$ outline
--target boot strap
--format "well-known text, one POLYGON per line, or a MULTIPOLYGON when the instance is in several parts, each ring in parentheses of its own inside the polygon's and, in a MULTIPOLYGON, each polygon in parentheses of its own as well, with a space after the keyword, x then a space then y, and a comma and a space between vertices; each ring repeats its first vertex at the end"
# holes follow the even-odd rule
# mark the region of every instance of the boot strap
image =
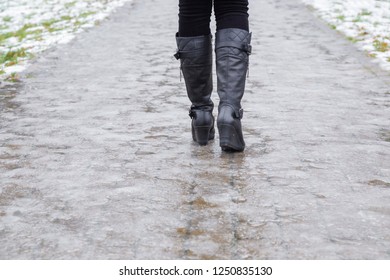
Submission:
POLYGON ((189 110, 189 116, 192 118, 196 118, 196 112, 199 111, 204 111, 212 113, 214 105, 211 101, 211 104, 206 105, 202 106, 194 106, 192 105, 189 110))
POLYGON ((243 108, 237 109, 231 105, 229 104, 224 104, 221 106, 227 106, 232 108, 234 113, 233 116, 234 118, 238 119, 242 119, 243 117, 244 110, 243 108))
POLYGON ((189 51, 185 51, 177 50, 177 51, 174 55, 174 56, 177 60, 180 59, 192 58, 196 58, 204 56, 208 56, 210 52, 204 49, 197 49, 195 50, 189 51))
POLYGON ((217 49, 225 47, 233 47, 241 50, 245 52, 249 55, 252 53, 252 47, 250 44, 246 43, 230 41, 226 41, 224 42, 220 42, 216 48, 217 49))

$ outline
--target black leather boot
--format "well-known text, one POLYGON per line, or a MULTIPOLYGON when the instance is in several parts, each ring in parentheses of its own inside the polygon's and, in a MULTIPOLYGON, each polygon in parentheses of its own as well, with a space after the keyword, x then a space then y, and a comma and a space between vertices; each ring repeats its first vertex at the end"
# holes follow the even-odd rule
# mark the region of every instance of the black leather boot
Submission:
POLYGON ((214 118, 212 114, 214 105, 210 98, 213 89, 212 80, 212 39, 211 35, 206 36, 188 37, 179 37, 176 34, 176 38, 178 50, 175 56, 181 63, 181 70, 183 74, 189 99, 192 103, 189 114, 192 119, 192 139, 201 145, 206 145, 208 141, 214 139, 215 134, 214 123, 214 118))
POLYGON ((243 110, 241 107, 241 100, 244 94, 246 78, 249 64, 249 56, 251 52, 251 33, 245 30, 233 28, 228 28, 217 31, 216 36, 215 50, 216 54, 217 88, 220 99, 220 103, 218 107, 218 113, 217 124, 219 132, 221 149, 225 151, 240 152, 245 149, 245 144, 242 131, 241 122, 243 115, 243 110))

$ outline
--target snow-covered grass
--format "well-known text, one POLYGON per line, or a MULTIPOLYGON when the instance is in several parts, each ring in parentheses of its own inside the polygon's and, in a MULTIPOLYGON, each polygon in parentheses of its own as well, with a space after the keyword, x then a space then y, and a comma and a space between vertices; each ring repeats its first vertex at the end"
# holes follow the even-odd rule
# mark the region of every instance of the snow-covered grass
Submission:
POLYGON ((349 40, 357 44, 359 48, 367 52, 368 55, 373 58, 386 70, 390 71, 390 0, 301 0, 306 4, 312 6, 323 19, 329 23, 331 27, 345 34, 349 40))
POLYGON ((5 79, 17 79, 17 73, 23 70, 27 67, 29 60, 39 53, 47 49, 56 44, 69 42, 73 38, 75 34, 80 32, 97 24, 106 17, 116 8, 132 0, 0 0, 0 80, 5 79))

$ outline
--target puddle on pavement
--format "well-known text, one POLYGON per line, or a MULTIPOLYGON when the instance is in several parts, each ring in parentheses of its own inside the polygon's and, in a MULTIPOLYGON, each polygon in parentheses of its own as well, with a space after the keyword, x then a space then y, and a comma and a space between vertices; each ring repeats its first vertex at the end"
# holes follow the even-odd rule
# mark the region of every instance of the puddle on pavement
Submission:
POLYGON ((188 258, 192 259, 205 260, 213 260, 220 259, 216 256, 212 255, 201 254, 201 255, 196 254, 196 253, 189 249, 188 249, 184 251, 184 252, 187 257, 188 258))
POLYGON ((367 184, 371 186, 386 187, 390 187, 390 183, 389 182, 381 181, 383 180, 373 179, 375 180, 371 180, 366 183, 369 183, 367 184))
POLYGON ((231 257, 241 253, 236 251, 236 243, 245 238, 245 235, 239 233, 243 224, 247 224, 247 220, 245 216, 240 218, 234 209, 247 202, 246 196, 240 192, 246 188, 248 183, 245 174, 246 169, 249 159, 245 153, 225 153, 220 150, 218 143, 211 143, 207 147, 192 146, 191 151, 191 161, 192 165, 189 173, 193 180, 192 184, 183 188, 183 199, 182 216, 185 219, 187 226, 176 228, 176 234, 183 244, 182 251, 183 257, 189 259, 219 259, 227 256, 231 257))
POLYGON ((0 86, 0 112, 12 111, 20 107, 20 104, 14 101, 15 96, 19 93, 23 85, 19 82, 15 82, 17 83, 2 85, 4 86, 0 86))
POLYGON ((379 134, 381 140, 388 142, 390 142, 390 130, 384 129, 382 129, 379 134))
POLYGON ((19 164, 15 163, 4 163, 0 162, 0 168, 4 168, 6 170, 13 170, 22 168, 23 167, 19 164))
POLYGON ((20 199, 28 197, 32 197, 40 196, 40 192, 37 190, 29 187, 23 186, 16 184, 7 184, 9 185, 2 186, 0 194, 0 206, 5 206, 10 204, 13 200, 20 199))
POLYGON ((375 212, 383 215, 387 215, 390 216, 390 208, 388 207, 371 207, 367 209, 370 211, 375 212))
POLYGON ((217 205, 207 202, 207 201, 203 199, 205 198, 199 197, 194 200, 189 202, 190 205, 196 208, 200 209, 213 208, 217 207, 217 205))
POLYGON ((199 236, 205 234, 205 231, 200 229, 195 229, 181 228, 177 228, 177 230, 176 230, 178 234, 186 236, 199 236))

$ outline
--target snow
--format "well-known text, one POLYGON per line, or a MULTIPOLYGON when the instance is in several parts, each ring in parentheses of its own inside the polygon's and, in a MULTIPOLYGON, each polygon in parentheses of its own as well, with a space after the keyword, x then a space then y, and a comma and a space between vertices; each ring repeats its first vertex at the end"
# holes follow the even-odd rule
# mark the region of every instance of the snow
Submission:
POLYGON ((301 0, 306 4, 311 6, 315 9, 317 14, 327 22, 334 28, 344 34, 362 50, 366 52, 371 57, 375 59, 383 69, 390 71, 390 0, 336 0, 301 0))
POLYGON ((133 0, 36 0, 32 1, 24 0, 0 0, 0 58, 4 57, 10 51, 24 50, 27 55, 19 57, 16 62, 4 61, 0 60, 0 79, 5 77, 10 74, 23 71, 28 65, 28 61, 33 57, 45 50, 57 44, 64 44, 73 39, 76 34, 94 26, 106 17, 117 8, 133 0))

